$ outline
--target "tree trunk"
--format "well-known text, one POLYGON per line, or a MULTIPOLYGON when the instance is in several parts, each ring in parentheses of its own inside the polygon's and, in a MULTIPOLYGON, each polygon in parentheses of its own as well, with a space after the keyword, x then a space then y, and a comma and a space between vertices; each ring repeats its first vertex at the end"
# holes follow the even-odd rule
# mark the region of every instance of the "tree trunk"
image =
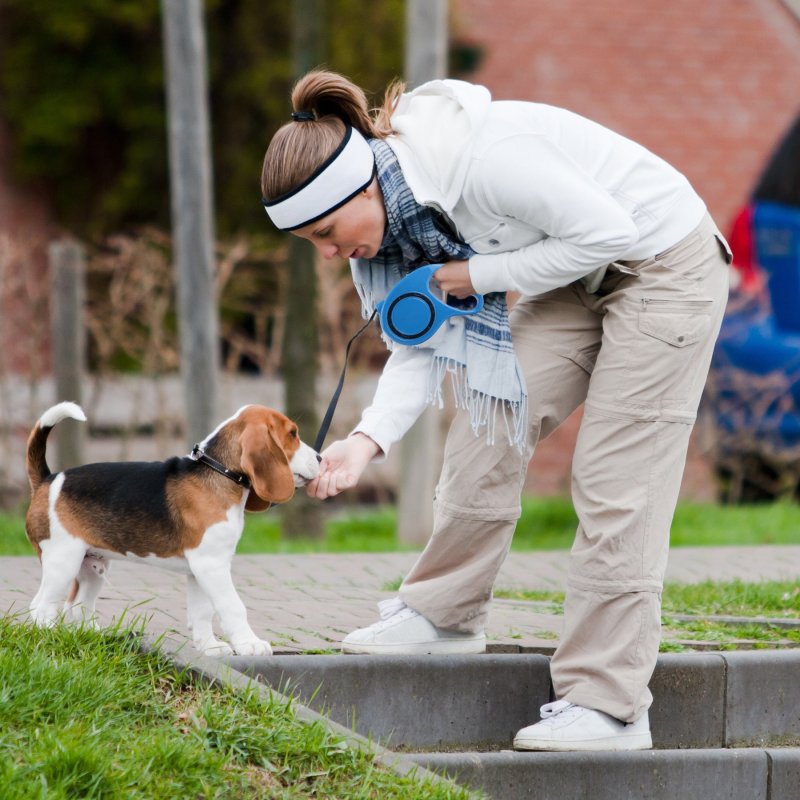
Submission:
MULTIPOLYGON (((316 407, 316 386, 318 367, 318 329, 316 309, 317 293, 314 246, 309 242, 290 235, 286 325, 282 357, 282 370, 285 386, 285 413, 299 424, 302 439, 308 443, 313 441, 319 425, 319 418, 316 407)), ((322 22, 322 3, 318 0, 293 0, 293 54, 295 76, 299 77, 315 66, 321 58, 322 22)), ((300 490, 289 503, 282 507, 282 532, 285 537, 320 539, 324 536, 322 506, 319 500, 312 499, 300 490)))
MULTIPOLYGON (((401 474, 398 495, 398 540, 404 544, 421 545, 426 543, 432 531, 433 517, 432 503, 437 478, 442 462, 442 438, 440 428, 440 411, 429 407, 402 440, 401 447, 401 474)), ((447 0, 408 0, 406 22, 405 79, 412 88, 431 79, 446 77, 447 33, 447 0)))
POLYGON ((216 427, 219 372, 218 310, 215 283, 213 206, 205 36, 202 0, 162 0, 167 89, 171 198, 174 257, 177 269, 177 305, 187 423, 187 442, 189 446, 201 440, 216 427))

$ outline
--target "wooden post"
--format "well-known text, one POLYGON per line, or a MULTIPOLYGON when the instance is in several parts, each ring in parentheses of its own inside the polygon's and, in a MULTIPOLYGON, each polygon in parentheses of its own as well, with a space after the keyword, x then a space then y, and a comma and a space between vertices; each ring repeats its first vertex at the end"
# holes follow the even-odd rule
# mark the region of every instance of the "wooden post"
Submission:
POLYGON ((405 68, 405 78, 411 89, 429 80, 445 78, 447 73, 447 53, 448 43, 447 20, 447 0, 407 0, 406 7, 405 68))
POLYGON ((164 29, 173 241, 176 267, 178 323, 181 346, 181 363, 187 420, 187 445, 201 440, 217 425, 217 404, 219 373, 218 317, 215 278, 213 202, 207 84, 206 50, 202 0, 161 0, 164 29))
MULTIPOLYGON (((441 411, 429 407, 402 440, 400 448, 400 484, 398 494, 398 540, 404 544, 423 545, 428 541, 432 530, 433 520, 432 500, 442 461, 441 411)), ((445 78, 447 70, 447 0, 407 0, 406 15, 405 79, 412 88, 430 79, 445 78)))
MULTIPOLYGON (((82 383, 85 369, 86 336, 83 316, 85 303, 85 255, 83 247, 75 241, 65 239, 51 243, 48 252, 50 278, 52 359, 55 384, 56 402, 71 401, 80 405, 82 401, 82 383)), ((85 424, 67 419, 56 429, 58 445, 58 469, 64 469, 84 463, 85 424)))
MULTIPOLYGON (((300 422, 301 434, 306 441, 313 441, 319 425, 319 416, 316 405, 316 388, 318 365, 317 283, 314 246, 307 241, 290 235, 288 255, 289 269, 286 306, 286 329, 283 340, 282 365, 281 371, 284 381, 286 415, 300 422)), ((292 41, 293 69, 296 79, 318 65, 322 52, 322 23, 324 10, 322 0, 293 0, 292 41)), ((319 500, 310 498, 301 490, 281 510, 282 532, 286 538, 300 538, 321 539, 324 535, 323 509, 319 500)))

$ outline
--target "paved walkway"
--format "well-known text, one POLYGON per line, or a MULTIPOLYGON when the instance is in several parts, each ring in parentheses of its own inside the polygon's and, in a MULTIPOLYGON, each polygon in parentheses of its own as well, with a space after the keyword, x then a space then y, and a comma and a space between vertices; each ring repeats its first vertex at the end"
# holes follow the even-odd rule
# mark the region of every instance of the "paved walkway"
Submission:
MULTIPOLYGON (((417 557, 414 553, 346 554, 236 556, 234 563, 234 581, 249 612, 250 623, 259 635, 270 640, 278 653, 336 649, 344 634, 377 620, 376 601, 393 596, 391 585, 396 585, 417 557)), ((97 603, 101 623, 110 623, 125 612, 129 618, 144 617, 149 633, 169 631, 186 637, 184 578, 171 573, 118 561, 111 566, 109 582, 97 603)), ((672 549, 666 580, 689 583, 712 580, 800 580, 800 546, 697 548, 672 549)), ((561 631, 561 618, 540 604, 498 599, 494 601, 487 635, 491 651, 550 652, 561 631)), ((567 552, 511 553, 502 569, 495 589, 539 589, 562 590, 565 584, 567 552)), ((36 557, 0 557, 0 612, 24 613, 39 584, 40 566, 36 557)))

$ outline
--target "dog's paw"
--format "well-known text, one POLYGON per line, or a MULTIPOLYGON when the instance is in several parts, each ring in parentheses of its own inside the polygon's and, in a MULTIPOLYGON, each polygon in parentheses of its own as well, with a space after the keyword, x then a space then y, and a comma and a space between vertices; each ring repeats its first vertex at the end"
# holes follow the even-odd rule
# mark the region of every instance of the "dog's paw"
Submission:
POLYGON ((60 616, 57 610, 40 607, 32 607, 29 612, 30 618, 37 627, 52 627, 56 625, 60 618, 60 616))
POLYGON ((235 655, 252 656, 265 656, 272 655, 272 649, 269 642, 258 639, 254 639, 235 643, 233 647, 235 655))
POLYGON ((206 656, 216 658, 233 655, 235 651, 226 643, 215 639, 212 641, 206 641, 201 644, 196 644, 197 649, 206 656))

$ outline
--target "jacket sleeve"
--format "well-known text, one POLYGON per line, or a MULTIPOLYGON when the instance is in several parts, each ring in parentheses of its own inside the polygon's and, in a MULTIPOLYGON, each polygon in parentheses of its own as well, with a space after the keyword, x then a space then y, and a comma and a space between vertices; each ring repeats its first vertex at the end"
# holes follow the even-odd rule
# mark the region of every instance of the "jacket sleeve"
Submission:
POLYGON ((380 376, 372 403, 362 414, 361 420, 353 431, 364 433, 376 442, 386 457, 392 445, 401 439, 422 413, 427 405, 427 388, 433 353, 430 348, 415 348, 395 346, 380 376))
POLYGON ((629 213, 600 185, 562 151, 543 136, 527 134, 508 137, 494 145, 474 162, 470 180, 477 203, 488 213, 499 218, 512 218, 545 235, 541 240, 517 250, 492 254, 478 254, 471 257, 469 262, 470 278, 478 293, 513 290, 528 295, 536 295, 568 284, 617 259, 639 239, 638 230, 629 213))

